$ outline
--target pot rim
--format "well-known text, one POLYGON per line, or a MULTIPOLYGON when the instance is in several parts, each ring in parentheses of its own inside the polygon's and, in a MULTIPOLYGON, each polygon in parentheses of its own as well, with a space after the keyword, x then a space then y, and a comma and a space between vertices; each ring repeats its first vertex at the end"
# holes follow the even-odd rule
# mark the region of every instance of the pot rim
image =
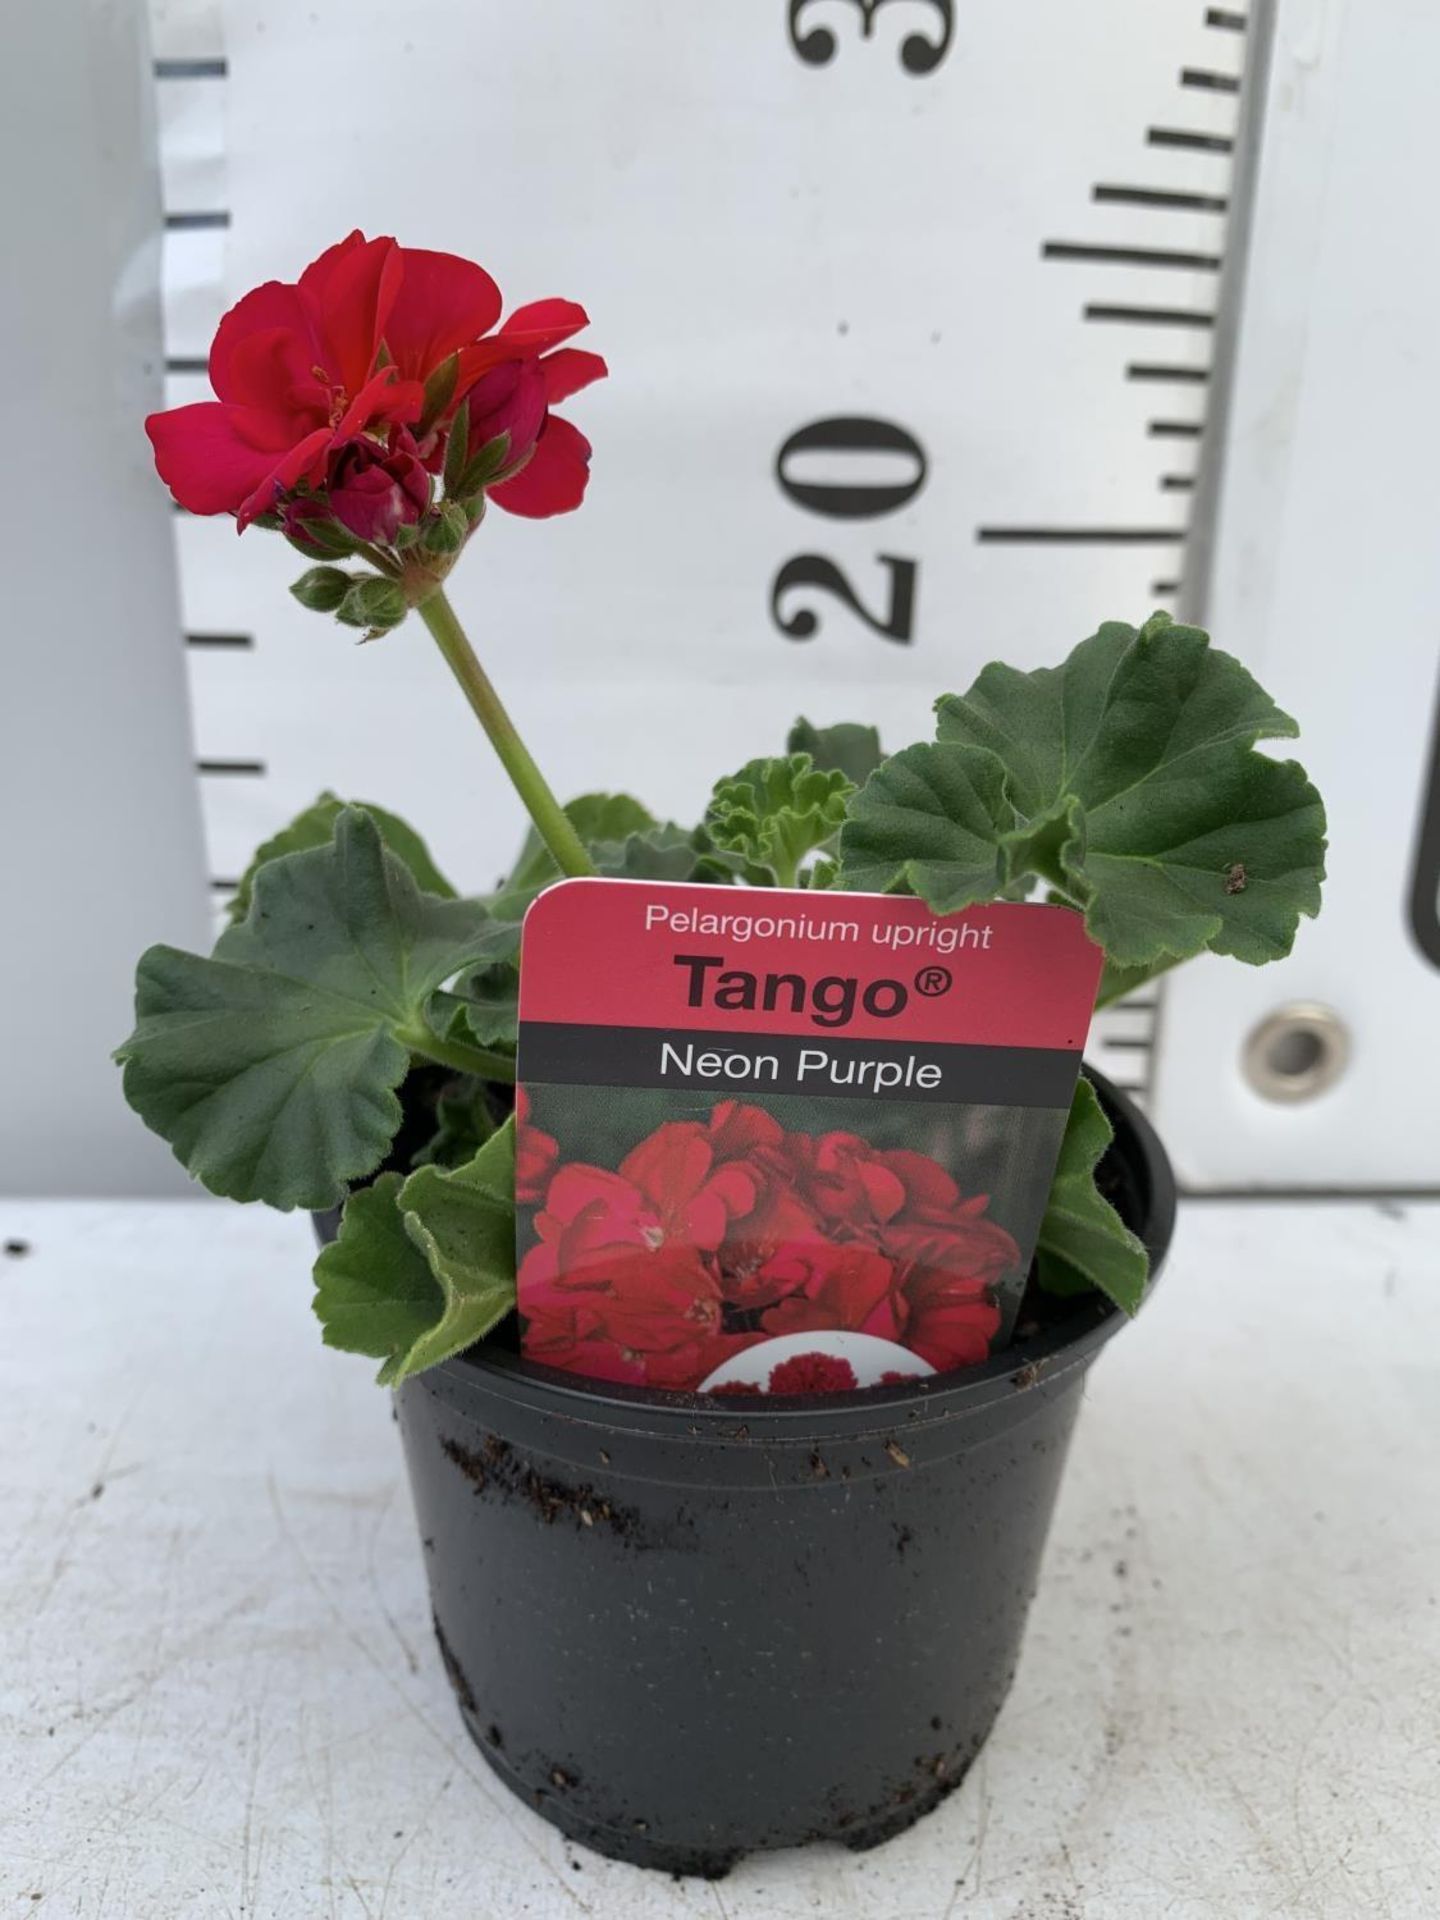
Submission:
MULTIPOLYGON (((695 1440, 730 1443, 737 1439, 794 1441, 818 1426, 829 1436, 872 1430, 892 1434, 898 1422, 926 1424, 975 1412, 1019 1390, 1052 1385, 1084 1365, 1127 1319, 1119 1308, 1098 1295, 1084 1297, 1065 1318, 975 1367, 887 1386, 816 1395, 728 1397, 592 1381, 480 1343, 432 1369, 456 1390, 477 1384, 476 1376, 500 1395, 577 1423, 617 1430, 679 1429, 695 1440)), ((1134 1227, 1152 1259, 1147 1302, 1171 1240, 1176 1210, 1176 1188, 1167 1154, 1149 1120, 1125 1093, 1087 1063, 1085 1069, 1112 1121, 1118 1142, 1128 1143, 1145 1191, 1145 1217, 1134 1227)))

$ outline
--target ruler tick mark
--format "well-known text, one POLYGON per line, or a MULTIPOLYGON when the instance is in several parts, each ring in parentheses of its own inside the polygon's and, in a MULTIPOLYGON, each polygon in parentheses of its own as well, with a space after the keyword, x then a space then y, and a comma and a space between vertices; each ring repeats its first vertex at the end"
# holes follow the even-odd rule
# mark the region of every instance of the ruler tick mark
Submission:
POLYGON ((1147 143, 1153 146, 1230 155, 1234 148, 1234 139, 1229 136, 1187 129, 1152 127, 1147 130, 1147 143))
POLYGON ((1240 91, 1240 76, 1207 69, 1183 68, 1180 74, 1180 85, 1189 88, 1235 95, 1240 91))
POLYGON ((1097 184, 1092 189, 1092 199, 1099 204, 1123 204, 1225 214, 1228 210, 1227 196, 1150 187, 1109 184, 1097 184))
POLYGON ((1046 259, 1151 267, 1191 269, 1201 271, 1218 271, 1222 264, 1220 256, 1215 254, 1162 249, 1053 241, 1042 243, 1042 257, 1046 259))
POLYGON ((1056 527, 983 526, 977 529, 977 540, 983 544, 1036 544, 1151 545, 1183 543, 1187 536, 1185 528, 1056 527))
POLYGON ((1086 320, 1094 321, 1208 328, 1214 327, 1215 317, 1213 313, 1197 310, 1092 303, 1085 306, 1082 313, 1086 320))
POLYGON ((1202 384, 1209 380, 1210 372, 1209 367, 1195 367, 1156 363, 1130 363, 1126 369, 1126 377, 1132 380, 1202 384))
POLYGON ((224 57, 207 58, 175 58, 154 60, 152 69, 155 80, 223 79, 228 75, 228 63, 224 57))

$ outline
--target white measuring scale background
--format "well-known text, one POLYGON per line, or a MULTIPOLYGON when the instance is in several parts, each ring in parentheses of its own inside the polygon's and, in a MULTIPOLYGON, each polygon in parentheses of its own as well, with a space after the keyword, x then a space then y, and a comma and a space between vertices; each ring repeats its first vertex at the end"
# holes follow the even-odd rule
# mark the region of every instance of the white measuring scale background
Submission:
MULTIPOLYGON (((1098 1022, 1093 1058, 1151 1102, 1186 1182, 1198 1189, 1440 1186, 1440 1130, 1423 1087, 1440 1082, 1440 810, 1421 846, 1436 665, 1436 264, 1407 243, 1412 156, 1435 144, 1425 77, 1440 54, 1440 20, 1416 0, 1284 0, 1277 13, 1166 0, 727 0, 724 6, 345 0, 152 7, 167 205, 167 346, 171 405, 202 397, 204 355, 219 311, 258 279, 290 276, 352 225, 480 258, 514 304, 555 293, 583 301, 612 376, 568 409, 596 447, 590 498, 573 518, 538 525, 493 515, 455 577, 454 600, 532 745, 563 794, 624 786, 674 818, 695 819, 715 776, 781 744, 791 718, 874 720, 892 748, 926 734, 934 695, 965 686, 987 659, 1050 664, 1104 617, 1141 621, 1157 604, 1206 621, 1304 724, 1303 754, 1330 801, 1335 848, 1327 909, 1287 963, 1257 971, 1207 959, 1098 1022)), ((176 515, 206 836, 218 899, 262 838, 326 787, 402 811, 460 884, 488 886, 513 852, 520 816, 423 632, 408 628, 360 651, 284 592, 299 563, 283 542, 176 515)))

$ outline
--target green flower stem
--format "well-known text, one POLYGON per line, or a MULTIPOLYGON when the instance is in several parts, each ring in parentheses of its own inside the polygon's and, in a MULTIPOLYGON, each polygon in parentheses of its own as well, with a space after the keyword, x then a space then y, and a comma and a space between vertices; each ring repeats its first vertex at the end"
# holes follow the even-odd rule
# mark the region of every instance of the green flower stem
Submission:
POLYGON ((397 1030, 396 1037, 411 1052, 458 1071, 477 1075, 492 1082, 513 1083, 515 1079, 515 1062, 512 1056, 442 1038, 425 1028, 416 1027, 397 1030))
POLYGON ((417 608, 460 685, 525 806, 539 834, 564 874, 574 877, 595 875, 596 869, 580 839, 523 742, 467 638, 442 588, 437 587, 417 608))

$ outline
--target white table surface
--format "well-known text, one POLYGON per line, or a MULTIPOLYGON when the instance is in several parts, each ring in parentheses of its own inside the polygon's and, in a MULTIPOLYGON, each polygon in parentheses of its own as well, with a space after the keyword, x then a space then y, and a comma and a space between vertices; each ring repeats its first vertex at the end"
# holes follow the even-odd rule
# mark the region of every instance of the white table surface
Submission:
POLYGON ((1440 1912, 1440 1207, 1191 1203, 1157 1299, 1098 1363, 1091 1382, 1014 1694, 965 1788, 909 1834, 866 1856, 824 1850, 751 1860, 717 1885, 641 1873, 571 1847, 491 1778, 460 1727, 433 1644, 396 1434, 366 1362, 323 1351, 309 1314, 307 1222, 203 1202, 166 1204, 0 1203, 0 1236, 30 1241, 29 1255, 0 1257, 0 1540, 0 1915, 152 1920, 574 1916, 724 1920, 1234 1920, 1426 1920, 1440 1912))

